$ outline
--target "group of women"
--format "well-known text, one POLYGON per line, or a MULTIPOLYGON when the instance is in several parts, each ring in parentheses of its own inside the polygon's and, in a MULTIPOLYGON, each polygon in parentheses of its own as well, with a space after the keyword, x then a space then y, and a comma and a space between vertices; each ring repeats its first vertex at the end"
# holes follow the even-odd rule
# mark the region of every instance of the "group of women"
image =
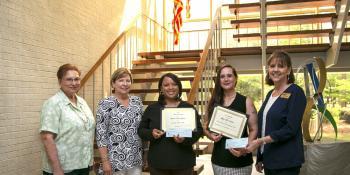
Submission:
POLYGON ((60 90, 44 103, 41 114, 40 136, 44 146, 43 157, 43 175, 88 175, 90 168, 93 163, 93 140, 96 140, 102 162, 98 172, 105 175, 142 175, 142 140, 150 142, 148 157, 148 163, 151 175, 191 175, 195 164, 195 155, 192 146, 203 134, 215 142, 212 154, 212 167, 215 175, 229 175, 233 174, 244 175, 251 174, 253 161, 252 152, 257 150, 256 170, 268 175, 289 174, 299 174, 300 168, 304 160, 302 135, 300 126, 306 104, 306 100, 303 90, 294 83, 294 78, 290 56, 284 51, 275 51, 268 60, 268 72, 266 78, 266 83, 275 86, 267 95, 259 111, 255 109, 252 99, 235 91, 238 78, 236 70, 231 65, 224 65, 217 72, 214 89, 206 111, 206 121, 200 122, 200 117, 194 106, 182 100, 182 85, 180 79, 173 73, 163 74, 158 83, 159 96, 157 102, 148 106, 144 112, 142 101, 138 96, 128 95, 133 81, 130 71, 125 68, 118 68, 111 76, 112 95, 100 101, 97 112, 95 123, 93 115, 86 102, 76 94, 80 87, 80 72, 77 67, 69 64, 62 65, 57 72, 57 76, 60 90), (247 122, 242 137, 248 137, 248 143, 245 148, 225 149, 225 143, 228 138, 219 133, 212 132, 208 126, 213 111, 216 105, 246 114, 247 122), (191 108, 195 109, 196 126, 192 133, 192 137, 183 137, 179 136, 167 137, 165 132, 161 130, 161 110, 165 108, 191 108))

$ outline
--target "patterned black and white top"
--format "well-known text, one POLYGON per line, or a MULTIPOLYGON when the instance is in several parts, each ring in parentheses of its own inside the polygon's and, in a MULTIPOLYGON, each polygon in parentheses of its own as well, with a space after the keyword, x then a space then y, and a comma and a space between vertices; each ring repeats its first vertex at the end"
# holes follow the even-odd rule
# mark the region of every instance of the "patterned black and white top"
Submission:
MULTIPOLYGON (((128 107, 123 106, 114 96, 111 96, 101 100, 98 107, 96 119, 96 141, 98 147, 107 147, 108 152, 108 156, 113 170, 115 171, 133 168, 133 167, 142 165, 142 145, 141 140, 137 133, 138 128, 141 120, 143 106, 140 98, 136 96, 129 96, 129 103, 128 107)), ((100 167, 99 172, 102 172, 102 167, 100 167)))

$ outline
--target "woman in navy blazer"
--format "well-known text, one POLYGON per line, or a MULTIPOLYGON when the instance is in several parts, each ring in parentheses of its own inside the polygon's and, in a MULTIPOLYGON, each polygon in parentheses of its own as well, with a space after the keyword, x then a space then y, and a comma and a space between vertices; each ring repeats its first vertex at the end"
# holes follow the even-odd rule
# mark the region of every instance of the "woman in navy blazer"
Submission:
POLYGON ((258 139, 253 141, 248 145, 247 150, 251 152, 258 148, 257 153, 257 159, 256 168, 258 172, 264 171, 266 175, 295 175, 299 174, 301 166, 304 162, 303 140, 301 126, 302 118, 306 105, 306 98, 304 92, 298 85, 294 84, 295 79, 292 70, 291 59, 287 53, 283 51, 275 51, 268 60, 268 73, 266 76, 265 80, 268 85, 274 85, 274 88, 267 95, 258 113, 258 139))

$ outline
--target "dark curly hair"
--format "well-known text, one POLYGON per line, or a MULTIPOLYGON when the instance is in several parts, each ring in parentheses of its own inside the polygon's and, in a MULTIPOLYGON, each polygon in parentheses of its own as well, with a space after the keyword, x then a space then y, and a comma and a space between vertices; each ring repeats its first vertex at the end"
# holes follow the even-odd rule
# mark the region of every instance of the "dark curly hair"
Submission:
POLYGON ((165 105, 165 98, 163 93, 162 95, 161 88, 162 84, 165 77, 171 78, 176 84, 177 85, 179 89, 179 93, 177 97, 177 100, 181 100, 182 90, 182 85, 180 79, 175 74, 171 73, 167 73, 163 75, 162 75, 158 83, 158 94, 159 92, 158 103, 159 103, 163 105, 165 105))

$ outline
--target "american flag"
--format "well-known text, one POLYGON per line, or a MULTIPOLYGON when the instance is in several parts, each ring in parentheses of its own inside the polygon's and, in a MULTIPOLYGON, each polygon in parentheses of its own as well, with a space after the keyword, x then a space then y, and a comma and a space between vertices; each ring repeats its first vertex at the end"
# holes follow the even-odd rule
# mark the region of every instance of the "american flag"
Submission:
POLYGON ((183 4, 181 0, 174 0, 174 11, 173 9, 174 18, 172 22, 174 34, 174 43, 176 46, 179 42, 180 33, 180 29, 182 25, 182 20, 181 13, 183 9, 183 4))

